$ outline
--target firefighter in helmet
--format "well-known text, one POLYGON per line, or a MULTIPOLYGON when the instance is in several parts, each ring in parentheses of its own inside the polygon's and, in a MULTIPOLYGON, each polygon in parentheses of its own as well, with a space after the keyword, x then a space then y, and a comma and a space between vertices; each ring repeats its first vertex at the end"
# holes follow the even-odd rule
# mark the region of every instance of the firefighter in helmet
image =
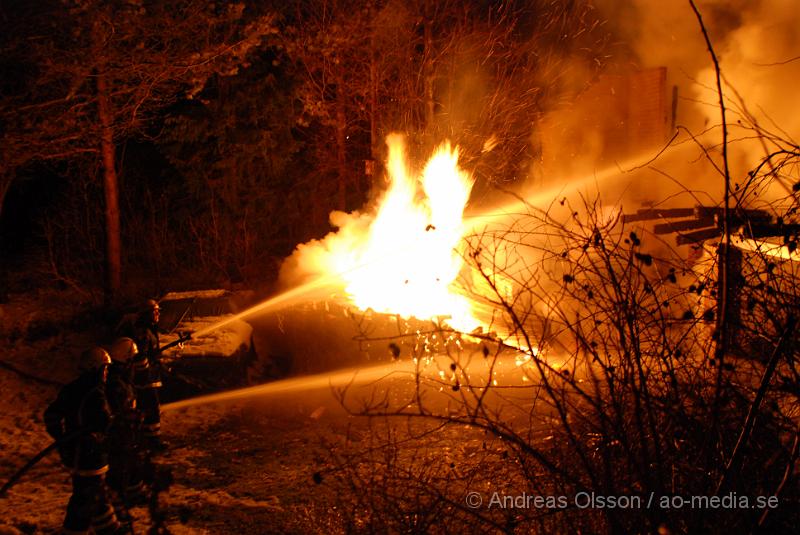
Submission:
POLYGON ((108 468, 107 433, 112 420, 112 414, 107 400, 105 386, 111 358, 103 348, 96 347, 81 354, 79 365, 79 377, 63 387, 54 402, 49 405, 43 415, 47 431, 57 442, 61 460, 71 473, 73 491, 68 503, 63 528, 66 533, 112 533, 121 528, 109 499, 105 479, 108 468))
POLYGON ((160 404, 158 390, 162 387, 160 345, 158 324, 160 316, 160 308, 157 301, 150 299, 145 302, 133 323, 125 325, 119 332, 120 336, 131 338, 137 345, 140 357, 134 364, 133 384, 135 389, 138 408, 143 417, 142 432, 146 447, 153 450, 163 450, 160 431, 160 404))
POLYGON ((141 503, 145 498, 144 484, 142 479, 143 471, 143 453, 139 439, 143 417, 137 407, 133 379, 134 369, 140 359, 137 345, 131 338, 123 337, 115 341, 110 348, 111 363, 107 381, 107 396, 114 418, 109 434, 110 451, 108 484, 114 494, 114 503, 120 518, 124 520, 130 520, 127 510, 131 505, 141 503))

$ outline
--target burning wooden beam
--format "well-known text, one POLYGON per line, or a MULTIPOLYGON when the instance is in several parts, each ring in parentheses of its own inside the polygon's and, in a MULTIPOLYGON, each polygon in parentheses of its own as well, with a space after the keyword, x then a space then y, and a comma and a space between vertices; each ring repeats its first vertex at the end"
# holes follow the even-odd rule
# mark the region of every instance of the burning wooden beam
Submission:
POLYGON ((624 223, 657 219, 661 219, 687 217, 693 217, 695 214, 695 208, 683 208, 663 209, 647 208, 645 209, 640 209, 634 214, 624 214, 622 217, 624 223))
MULTIPOLYGON (((746 221, 770 221, 773 217, 768 211, 757 209, 739 209, 731 209, 730 214, 731 222, 736 221, 742 223, 746 221)), ((697 206, 695 209, 695 217, 699 218, 712 217, 716 217, 721 223, 725 210, 721 207, 697 206)))
POLYGON ((800 233, 800 224, 784 224, 780 225, 769 223, 752 223, 740 226, 737 233, 748 238, 754 239, 775 236, 791 236, 800 233))
POLYGON ((720 228, 716 227, 712 227, 710 228, 704 229, 677 235, 677 244, 681 245, 699 243, 708 239, 721 236, 722 232, 720 228))
POLYGON ((654 225, 654 234, 666 234, 674 232, 679 232, 689 230, 693 230, 717 225, 714 217, 702 217, 704 218, 679 221, 675 221, 654 225))

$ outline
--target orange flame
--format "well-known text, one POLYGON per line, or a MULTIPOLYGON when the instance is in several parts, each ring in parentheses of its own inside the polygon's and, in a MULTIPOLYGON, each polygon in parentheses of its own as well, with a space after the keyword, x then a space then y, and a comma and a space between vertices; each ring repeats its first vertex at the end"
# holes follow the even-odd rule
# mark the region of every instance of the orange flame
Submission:
POLYGON ((340 278, 347 298, 358 308, 420 319, 442 318, 453 328, 469 332, 480 324, 471 313, 469 300, 455 290, 454 285, 463 264, 459 249, 463 230, 462 217, 474 180, 458 166, 459 151, 446 142, 435 151, 419 177, 412 176, 407 166, 404 141, 401 135, 391 135, 386 139, 389 150, 387 165, 389 185, 382 197, 374 214, 333 212, 330 220, 339 229, 321 241, 301 245, 295 254, 297 263, 312 274, 329 276, 335 273, 340 278))

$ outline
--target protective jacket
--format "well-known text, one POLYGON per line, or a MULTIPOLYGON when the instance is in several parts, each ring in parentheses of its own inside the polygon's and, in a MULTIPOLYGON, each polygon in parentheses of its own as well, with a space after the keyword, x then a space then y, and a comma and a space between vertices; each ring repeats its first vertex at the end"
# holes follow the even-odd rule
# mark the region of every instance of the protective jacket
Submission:
POLYGON ((128 365, 115 363, 110 366, 106 386, 106 394, 109 406, 114 417, 114 421, 110 429, 110 435, 117 440, 134 440, 134 434, 141 420, 141 415, 136 406, 136 395, 133 386, 133 369, 128 365))
POLYGON ((114 491, 113 500, 119 516, 126 518, 120 511, 127 511, 132 504, 144 498, 142 450, 142 414, 136 407, 136 396, 132 383, 133 370, 130 364, 114 362, 109 368, 106 390, 109 404, 114 415, 114 420, 109 432, 110 466, 107 480, 108 486, 114 491))
POLYGON ((58 448, 62 461, 76 476, 93 476, 105 473, 108 469, 108 457, 106 437, 112 418, 106 395, 105 386, 97 370, 83 374, 62 388, 54 402, 49 405, 44 414, 44 418, 47 431, 57 441, 61 441, 58 448))
POLYGON ((128 337, 134 340, 138 348, 139 353, 133 363, 133 386, 135 390, 138 409, 143 416, 142 433, 145 441, 153 447, 160 445, 160 402, 158 392, 162 385, 161 356, 158 326, 145 314, 141 314, 133 322, 124 322, 118 329, 118 335, 128 337))
POLYGON ((128 337, 134 340, 139 352, 138 357, 134 363, 134 370, 133 383, 136 389, 160 388, 162 385, 160 344, 158 327, 143 316, 139 316, 135 321, 124 324, 118 330, 119 335, 128 337))
POLYGON ((133 389, 133 372, 130 366, 114 362, 108 369, 108 378, 106 381, 106 396, 112 414, 118 419, 127 419, 136 417, 136 394, 133 389))

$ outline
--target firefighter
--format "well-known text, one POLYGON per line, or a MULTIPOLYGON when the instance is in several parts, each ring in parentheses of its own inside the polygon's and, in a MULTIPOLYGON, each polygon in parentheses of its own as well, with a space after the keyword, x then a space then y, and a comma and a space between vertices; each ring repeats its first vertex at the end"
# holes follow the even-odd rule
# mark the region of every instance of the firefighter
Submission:
POLYGON ((44 414, 44 419, 47 431, 58 443, 58 451, 64 465, 70 470, 73 490, 67 506, 63 527, 65 533, 93 533, 101 534, 117 532, 120 528, 114 509, 108 498, 105 477, 109 468, 106 438, 112 417, 106 396, 105 386, 111 358, 103 348, 96 347, 81 354, 79 365, 80 376, 62 388, 54 402, 49 405, 44 414))
POLYGON ((142 448, 139 440, 142 420, 141 414, 137 409, 133 379, 134 367, 140 362, 138 348, 132 339, 125 337, 115 340, 110 349, 111 364, 109 371, 106 390, 108 401, 115 419, 109 432, 110 456, 109 463, 108 484, 114 495, 114 505, 121 520, 130 521, 129 507, 136 504, 144 503, 146 496, 142 478, 144 461, 142 448))
POLYGON ((138 408, 143 415, 142 432, 146 447, 154 451, 163 451, 164 447, 161 437, 160 428, 160 404, 158 390, 162 387, 161 367, 161 358, 158 323, 160 316, 160 308, 157 301, 151 299, 146 301, 137 317, 134 321, 123 326, 119 334, 134 340, 142 357, 134 364, 134 383, 138 408))

